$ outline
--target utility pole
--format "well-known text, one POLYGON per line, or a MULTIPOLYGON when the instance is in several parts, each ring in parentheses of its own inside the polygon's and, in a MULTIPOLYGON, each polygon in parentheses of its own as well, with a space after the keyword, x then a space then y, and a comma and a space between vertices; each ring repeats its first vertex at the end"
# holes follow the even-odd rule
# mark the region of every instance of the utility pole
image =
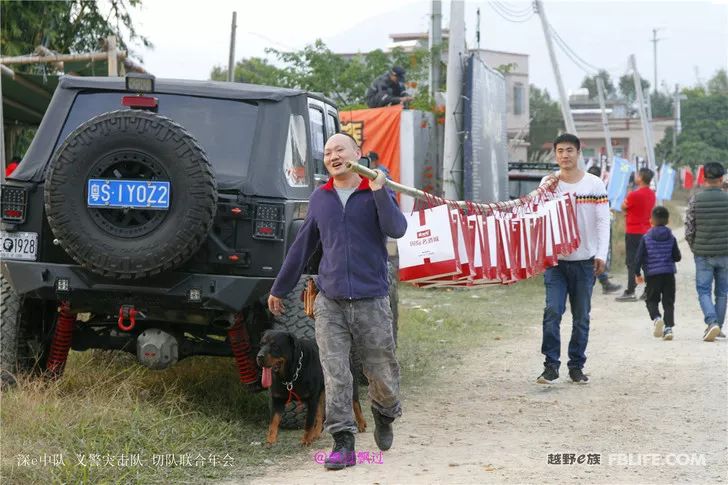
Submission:
POLYGON ((447 76, 447 84, 442 178, 445 198, 457 201, 462 195, 463 170, 462 165, 462 143, 460 132, 462 125, 462 87, 463 71, 462 62, 465 55, 465 23, 464 0, 451 0, 447 76))
MULTIPOLYGON (((429 77, 430 97, 436 104, 439 97, 441 79, 440 71, 442 58, 442 0, 432 0, 431 5, 431 22, 429 36, 430 68, 429 77)), ((433 168, 436 175, 436 180, 434 184, 434 191, 436 195, 442 195, 441 189, 443 170, 443 165, 442 148, 444 144, 443 137, 443 127, 434 120, 433 125, 432 137, 433 139, 430 143, 433 155, 433 168)))
POLYGON ((436 93, 440 91, 440 67, 442 52, 442 36, 441 31, 442 13, 442 4, 441 0, 432 0, 431 25, 429 35, 429 49, 431 57, 430 64, 429 80, 430 90, 430 96, 434 101, 436 93))
MULTIPOLYGON (((5 132, 4 125, 3 104, 4 103, 0 102, 0 182, 5 182, 5 172, 6 162, 5 145, 4 132, 5 132)), ((0 99, 2 99, 2 79, 5 73, 0 73, 0 99)))
POLYGON ((633 72, 633 76, 635 91, 637 97, 639 113, 640 115, 649 168, 654 171, 656 170, 654 147, 652 140, 652 136, 649 118, 647 116, 643 90, 641 83, 641 79, 636 67, 636 60, 633 53, 629 58, 630 66, 633 72))
POLYGON ((231 34, 229 54, 228 73, 228 82, 232 82, 234 79, 234 73, 236 33, 236 12, 234 11, 232 15, 231 34))
POLYGON ((653 44, 653 48, 654 70, 654 92, 657 93, 658 87, 658 76, 657 71, 658 73, 657 62, 658 64, 657 57, 657 41, 662 40, 657 38, 657 31, 661 29, 657 28, 652 28, 653 37, 651 41, 653 44))
POLYGON ((647 116, 650 121, 652 121, 653 120, 651 104, 651 99, 649 91, 649 89, 648 88, 643 90, 643 95, 645 102, 647 116))
POLYGON ((568 97, 566 95, 557 60, 555 55, 551 33, 545 14, 543 4, 541 0, 534 0, 534 8, 539 15, 544 33, 547 46, 559 93, 562 114, 567 132, 577 135, 575 125, 571 114, 568 97))
POLYGON ((597 83, 598 95, 601 111, 601 115, 608 159, 608 163, 613 163, 613 149, 606 110, 603 79, 598 75, 596 79, 597 83))

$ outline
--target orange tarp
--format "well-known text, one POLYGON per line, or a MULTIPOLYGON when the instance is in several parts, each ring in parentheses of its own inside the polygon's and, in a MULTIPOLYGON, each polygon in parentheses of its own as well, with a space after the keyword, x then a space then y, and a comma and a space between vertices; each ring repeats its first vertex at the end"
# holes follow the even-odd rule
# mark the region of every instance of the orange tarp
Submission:
POLYGON ((378 154, 380 164, 387 168, 391 179, 400 182, 400 121, 402 109, 401 104, 389 107, 347 111, 340 112, 341 129, 354 137, 362 148, 363 156, 372 151, 378 154))

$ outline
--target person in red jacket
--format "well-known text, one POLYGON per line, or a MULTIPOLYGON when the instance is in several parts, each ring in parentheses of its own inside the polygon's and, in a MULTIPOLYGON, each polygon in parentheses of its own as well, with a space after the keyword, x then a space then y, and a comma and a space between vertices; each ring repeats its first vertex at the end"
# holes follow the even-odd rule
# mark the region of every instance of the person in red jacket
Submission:
POLYGON ((651 229, 650 219, 652 210, 655 205, 656 199, 655 194, 650 187, 650 183, 654 175, 653 171, 648 168, 641 168, 634 177, 638 188, 627 195, 621 207, 625 214, 626 223, 625 232, 626 262, 628 271, 627 282, 627 287, 622 295, 616 297, 616 301, 637 301, 635 294, 636 285, 635 276, 636 272, 635 263, 638 249, 643 236, 651 229))

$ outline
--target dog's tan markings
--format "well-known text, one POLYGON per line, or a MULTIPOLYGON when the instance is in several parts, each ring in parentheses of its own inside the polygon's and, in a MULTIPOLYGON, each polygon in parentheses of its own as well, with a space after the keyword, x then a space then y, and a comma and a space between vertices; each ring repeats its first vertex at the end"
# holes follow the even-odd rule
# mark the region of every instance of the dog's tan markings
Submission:
POLYGON ((312 441, 318 439, 321 435, 323 431, 323 426, 325 407, 325 392, 322 392, 320 396, 317 411, 316 417, 314 422, 312 434, 312 441))
POLYGON ((362 411, 360 403, 357 401, 353 401, 353 409, 358 431, 362 432, 366 431, 367 425, 365 418, 362 411))
POLYGON ((272 418, 269 427, 267 437, 267 441, 266 439, 268 445, 273 445, 277 440, 278 431, 281 420, 281 414, 275 413, 272 418))

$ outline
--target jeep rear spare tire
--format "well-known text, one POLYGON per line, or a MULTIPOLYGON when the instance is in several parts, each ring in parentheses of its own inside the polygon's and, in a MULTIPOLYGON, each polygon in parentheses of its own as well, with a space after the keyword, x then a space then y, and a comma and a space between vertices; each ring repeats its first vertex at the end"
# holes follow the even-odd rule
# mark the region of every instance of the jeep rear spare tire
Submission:
POLYGON ((58 242, 73 259, 93 272, 113 278, 140 278, 178 267, 192 256, 204 242, 211 227, 216 210, 217 188, 213 173, 205 152, 191 134, 168 118, 151 112, 135 110, 119 110, 100 115, 85 122, 69 135, 54 155, 46 174, 44 200, 49 224, 58 242), (168 187, 168 192, 162 189, 163 184, 168 187), (99 207, 99 200, 107 205, 99 207))
MULTIPOLYGON (((291 332, 297 339, 307 339, 315 342, 315 324, 314 320, 307 316, 304 309, 302 294, 310 275, 303 274, 300 278, 297 284, 291 292, 283 299, 284 313, 279 316, 274 316, 273 323, 273 329, 280 330, 291 332)), ((307 408, 306 403, 299 403, 292 401, 286 405, 281 420, 280 426, 285 429, 301 429, 304 427, 307 408)))

